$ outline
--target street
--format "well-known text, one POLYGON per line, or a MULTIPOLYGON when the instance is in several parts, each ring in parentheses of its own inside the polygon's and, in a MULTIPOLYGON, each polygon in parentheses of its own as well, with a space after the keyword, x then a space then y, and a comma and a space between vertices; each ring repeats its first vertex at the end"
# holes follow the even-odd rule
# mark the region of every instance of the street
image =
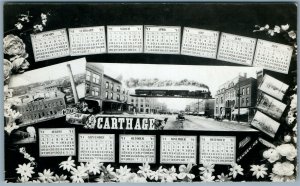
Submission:
POLYGON ((168 118, 168 120, 164 129, 167 130, 193 130, 214 131, 252 131, 255 129, 250 128, 249 124, 225 121, 217 121, 211 118, 207 118, 198 116, 185 115, 185 120, 181 120, 181 121, 176 120, 177 115, 159 115, 162 117, 168 118))

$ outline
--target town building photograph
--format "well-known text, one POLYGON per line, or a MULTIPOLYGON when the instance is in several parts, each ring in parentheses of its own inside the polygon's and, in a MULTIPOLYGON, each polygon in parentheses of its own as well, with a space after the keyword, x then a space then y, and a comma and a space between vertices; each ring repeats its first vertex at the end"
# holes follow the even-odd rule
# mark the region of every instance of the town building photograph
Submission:
POLYGON ((175 129, 183 123, 183 128, 196 130, 197 129, 201 130, 205 125, 214 129, 219 128, 220 122, 226 123, 220 127, 227 130, 233 127, 229 124, 242 122, 245 125, 251 126, 248 122, 254 115, 256 108, 258 93, 258 86, 263 76, 263 72, 260 68, 230 67, 224 67, 220 68, 214 67, 219 73, 211 73, 207 72, 211 67, 207 66, 203 67, 193 67, 193 71, 190 66, 174 66, 160 65, 159 69, 147 64, 136 65, 132 70, 130 64, 88 63, 86 71, 86 96, 85 100, 89 107, 87 113, 133 115, 137 115, 153 117, 160 117, 166 120, 166 129, 175 129), (184 70, 175 78, 166 76, 162 71, 175 71, 178 67, 184 70), (185 120, 181 121, 178 120, 178 115, 184 115, 185 120), (230 76, 226 75, 230 71, 230 76))

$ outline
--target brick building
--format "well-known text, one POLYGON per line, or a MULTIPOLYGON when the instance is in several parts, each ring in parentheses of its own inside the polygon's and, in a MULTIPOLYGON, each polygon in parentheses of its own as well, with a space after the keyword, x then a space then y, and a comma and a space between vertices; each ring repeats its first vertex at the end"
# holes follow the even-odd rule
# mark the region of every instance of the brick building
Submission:
POLYGON ((102 110, 103 94, 103 86, 104 68, 101 64, 97 63, 98 64, 92 63, 87 63, 86 70, 86 92, 85 99, 89 106, 91 108, 96 109, 92 111, 96 113, 97 113, 101 111, 102 110))
POLYGON ((20 126, 24 126, 56 118, 61 117, 63 116, 62 111, 62 110, 66 108, 65 98, 65 94, 59 91, 60 90, 55 90, 55 92, 52 88, 51 91, 49 91, 45 90, 42 95, 42 92, 31 93, 27 95, 26 102, 23 102, 26 100, 22 99, 21 98, 22 103, 17 105, 16 107, 16 111, 21 113, 22 115, 20 119, 21 124, 20 125, 20 126), (30 99, 32 101, 27 101, 30 99))
POLYGON ((104 113, 117 114, 121 114, 119 113, 131 111, 131 106, 128 101, 129 95, 129 93, 125 86, 122 86, 122 82, 105 74, 104 73, 103 84, 103 105, 102 103, 104 113))
POLYGON ((166 106, 158 101, 157 98, 147 97, 136 97, 130 96, 129 99, 130 99, 129 101, 132 105, 134 107, 134 111, 137 113, 148 114, 154 114, 163 112, 167 112, 167 110, 166 106))
POLYGON ((217 91, 215 98, 215 117, 231 120, 236 120, 238 119, 244 121, 248 121, 254 114, 254 110, 256 105, 258 92, 257 91, 258 84, 257 83, 257 79, 251 77, 247 78, 246 72, 243 76, 240 75, 232 80, 228 81, 221 85, 217 91), (239 119, 237 117, 239 113, 239 119))

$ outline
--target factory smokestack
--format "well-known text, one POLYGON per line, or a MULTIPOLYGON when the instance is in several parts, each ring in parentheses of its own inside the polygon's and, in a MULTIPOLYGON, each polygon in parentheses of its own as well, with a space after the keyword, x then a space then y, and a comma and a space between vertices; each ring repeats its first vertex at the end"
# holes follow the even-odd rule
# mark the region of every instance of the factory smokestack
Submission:
POLYGON ((72 90, 74 98, 74 102, 77 103, 79 102, 79 100, 76 88, 74 79, 72 71, 71 66, 70 64, 67 64, 67 67, 69 74, 71 85, 72 90))

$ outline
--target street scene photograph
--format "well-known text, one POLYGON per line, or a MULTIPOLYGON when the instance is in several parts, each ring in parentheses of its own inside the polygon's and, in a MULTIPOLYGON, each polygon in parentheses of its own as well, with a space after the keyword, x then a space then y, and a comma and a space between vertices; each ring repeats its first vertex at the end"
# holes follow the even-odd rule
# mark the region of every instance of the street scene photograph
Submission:
POLYGON ((262 69, 257 67, 237 67, 221 66, 223 67, 180 65, 165 65, 105 63, 94 63, 88 62, 86 76, 86 101, 87 105, 86 113, 131 117, 144 117, 153 118, 161 122, 162 129, 167 130, 185 130, 244 131, 253 130, 250 126, 249 121, 254 115, 255 107, 258 94, 257 87, 262 78, 262 69))
POLYGON ((251 125, 252 125, 258 129, 262 131, 273 138, 274 138, 277 131, 280 125, 280 124, 266 115, 259 111, 257 111, 251 123, 251 125))
POLYGON ((280 100, 282 100, 289 86, 286 84, 268 75, 266 75, 263 79, 263 80, 260 86, 259 85, 259 89, 276 98, 280 100))
POLYGON ((277 119, 280 119, 286 107, 286 104, 283 103, 265 94, 263 94, 259 97, 258 101, 257 108, 265 113, 266 113, 270 116, 277 119))

